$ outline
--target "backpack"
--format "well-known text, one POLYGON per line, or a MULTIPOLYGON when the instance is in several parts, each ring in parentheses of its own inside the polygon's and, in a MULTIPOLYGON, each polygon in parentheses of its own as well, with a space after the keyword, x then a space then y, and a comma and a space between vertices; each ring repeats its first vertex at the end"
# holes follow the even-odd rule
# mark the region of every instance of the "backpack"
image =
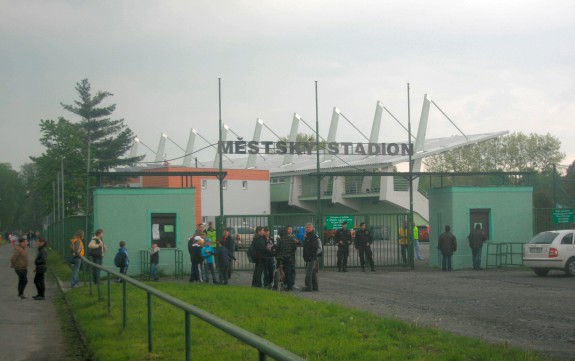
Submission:
POLYGON ((253 240, 246 252, 247 257, 249 262, 252 263, 256 263, 256 259, 257 257, 255 245, 255 240, 253 240))
POLYGON ((114 263, 116 267, 124 267, 125 265, 125 254, 122 252, 120 251, 119 250, 114 259, 114 263))

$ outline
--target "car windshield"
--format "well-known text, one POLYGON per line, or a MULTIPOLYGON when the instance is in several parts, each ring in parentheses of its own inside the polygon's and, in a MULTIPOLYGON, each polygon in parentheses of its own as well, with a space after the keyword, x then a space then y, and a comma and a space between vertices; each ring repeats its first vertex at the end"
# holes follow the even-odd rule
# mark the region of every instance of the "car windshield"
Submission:
POLYGON ((557 237, 558 233, 556 232, 543 232, 538 234, 532 239, 527 243, 532 244, 551 244, 553 240, 557 237))

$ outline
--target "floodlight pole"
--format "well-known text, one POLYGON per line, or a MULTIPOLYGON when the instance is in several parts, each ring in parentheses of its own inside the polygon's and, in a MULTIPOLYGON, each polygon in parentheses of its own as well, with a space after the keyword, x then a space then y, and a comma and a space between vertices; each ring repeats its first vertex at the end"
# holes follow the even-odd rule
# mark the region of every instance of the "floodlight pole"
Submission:
MULTIPOLYGON (((219 181, 220 209, 220 215, 219 222, 216 226, 218 234, 223 235, 224 222, 223 217, 224 213, 223 192, 223 179, 222 170, 223 166, 222 159, 222 128, 221 105, 221 78, 218 78, 218 93, 219 115, 219 136, 218 140, 219 164, 219 173, 218 177, 219 181)), ((197 167, 197 157, 196 159, 196 169, 197 167)), ((217 240, 212 240, 212 241, 217 243, 217 240)))
POLYGON ((412 152, 413 148, 411 145, 411 133, 410 110, 410 85, 411 84, 407 83, 407 92, 408 114, 408 145, 409 149, 408 153, 409 157, 409 202, 410 206, 408 218, 408 224, 407 228, 409 244, 408 248, 409 252, 408 252, 410 268, 414 270, 414 241, 413 237, 414 229, 413 204, 413 171, 412 152))
POLYGON ((317 218, 316 223, 317 227, 316 232, 321 235, 322 230, 321 209, 321 187, 320 166, 319 143, 319 126, 318 103, 318 83, 319 82, 315 81, 315 95, 316 117, 316 159, 317 163, 316 166, 317 175, 316 173, 317 185, 317 218))

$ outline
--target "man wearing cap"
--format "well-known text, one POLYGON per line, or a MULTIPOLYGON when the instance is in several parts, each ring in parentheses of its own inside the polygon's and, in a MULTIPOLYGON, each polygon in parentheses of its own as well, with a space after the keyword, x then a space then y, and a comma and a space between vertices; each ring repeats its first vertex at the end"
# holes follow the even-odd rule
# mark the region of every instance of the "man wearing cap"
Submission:
POLYGON ((14 247, 14 252, 11 258, 11 266, 15 271, 18 277, 18 297, 21 299, 28 299, 24 295, 24 291, 28 281, 27 280, 28 254, 27 256, 28 240, 22 236, 19 241, 18 245, 14 247))
POLYGON ((347 272, 347 262, 349 254, 349 247, 352 243, 351 232, 348 230, 347 221, 343 221, 341 229, 337 230, 334 237, 337 244, 338 249, 337 254, 337 260, 338 272, 347 272))
POLYGON ((202 282, 201 269, 201 265, 203 261, 202 252, 202 247, 198 242, 204 240, 199 236, 194 236, 189 238, 188 245, 188 249, 190 254, 191 262, 191 272, 189 282, 197 281, 201 283, 202 282))

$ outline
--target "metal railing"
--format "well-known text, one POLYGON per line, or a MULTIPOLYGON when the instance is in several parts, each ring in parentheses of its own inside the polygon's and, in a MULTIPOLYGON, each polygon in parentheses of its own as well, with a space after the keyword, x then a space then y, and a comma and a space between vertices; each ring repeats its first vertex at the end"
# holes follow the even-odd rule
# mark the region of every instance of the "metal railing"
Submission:
MULTIPOLYGON (((184 311, 185 325, 185 349, 186 355, 185 360, 188 361, 192 359, 191 335, 191 323, 190 316, 192 315, 225 332, 242 342, 258 350, 259 360, 267 360, 267 356, 273 357, 274 359, 282 361, 295 360, 304 360, 304 359, 260 337, 229 322, 169 295, 121 273, 111 270, 92 262, 83 256, 82 261, 90 267, 90 271, 94 267, 108 274, 107 281, 107 301, 108 313, 110 313, 111 307, 111 276, 123 280, 122 285, 122 310, 122 325, 124 329, 127 327, 127 285, 129 284, 146 292, 147 296, 148 342, 148 351, 153 353, 153 331, 152 308, 152 295, 184 311)), ((101 300, 100 284, 97 284, 98 294, 98 299, 101 300)), ((90 294, 92 294, 92 281, 91 276, 92 272, 89 272, 90 276, 90 294)))
MULTIPOLYGON (((164 266, 163 270, 167 268, 173 269, 173 272, 167 272, 167 274, 172 274, 176 278, 183 279, 184 272, 184 268, 183 251, 179 249, 175 248, 161 248, 161 260, 165 258, 167 252, 173 252, 173 263, 164 263, 160 262, 157 267, 164 266)), ((140 258, 140 271, 141 275, 147 275, 149 281, 150 277, 151 271, 150 259, 148 250, 139 250, 140 258)))
POLYGON ((495 243, 487 242, 486 261, 486 268, 495 267, 520 266, 523 264, 523 243, 495 243))

